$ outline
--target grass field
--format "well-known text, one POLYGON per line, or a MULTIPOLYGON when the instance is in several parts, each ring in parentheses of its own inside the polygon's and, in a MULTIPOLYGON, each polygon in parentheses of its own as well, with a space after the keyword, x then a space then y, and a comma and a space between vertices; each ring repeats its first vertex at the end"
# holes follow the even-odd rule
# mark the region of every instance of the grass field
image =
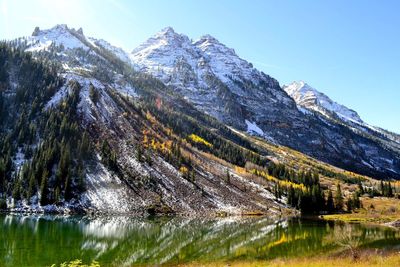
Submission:
MULTIPOLYGON (((345 267, 349 266, 354 267, 391 267, 400 266, 400 254, 392 251, 390 254, 379 254, 382 252, 372 251, 364 251, 361 255, 359 259, 355 260, 349 255, 332 255, 324 257, 299 258, 291 259, 277 259, 269 261, 237 261, 229 262, 225 261, 205 263, 193 263, 177 265, 181 267, 232 267, 282 267, 286 266, 293 267, 345 267)), ((52 265, 52 267, 101 267, 101 265, 96 262, 86 265, 79 260, 76 260, 58 265, 52 265)))

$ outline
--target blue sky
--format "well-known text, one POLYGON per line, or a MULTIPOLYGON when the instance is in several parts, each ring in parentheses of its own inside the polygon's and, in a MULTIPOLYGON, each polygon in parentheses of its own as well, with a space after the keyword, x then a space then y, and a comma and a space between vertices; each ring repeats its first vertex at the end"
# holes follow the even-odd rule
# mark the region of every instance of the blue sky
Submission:
POLYGON ((329 96, 334 100, 356 110, 366 122, 400 133, 400 17, 398 13, 400 9, 400 1, 361 1, 351 0, 303 1, 233 0, 150 0, 142 1, 104 0, 39 0, 35 1, 9 0, 0 0, 0 39, 8 39, 31 34, 35 26, 42 28, 48 28, 60 23, 65 23, 72 27, 82 27, 86 35, 102 38, 129 51, 165 26, 172 26, 177 32, 186 34, 193 40, 206 33, 213 35, 228 46, 234 48, 239 56, 251 62, 259 69, 279 80, 282 85, 295 80, 303 80, 329 96))

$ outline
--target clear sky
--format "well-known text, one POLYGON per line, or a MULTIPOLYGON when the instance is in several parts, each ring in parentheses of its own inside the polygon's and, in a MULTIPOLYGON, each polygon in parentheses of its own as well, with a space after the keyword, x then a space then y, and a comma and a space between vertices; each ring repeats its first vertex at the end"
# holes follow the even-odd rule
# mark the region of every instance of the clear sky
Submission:
POLYGON ((129 51, 165 26, 172 26, 177 32, 186 34, 193 39, 207 33, 212 35, 228 46, 234 48, 239 56, 251 62, 259 69, 279 80, 282 85, 295 80, 303 80, 329 96, 334 100, 357 111, 366 122, 400 133, 400 1, 378 0, 330 0, 324 1, 270 0, 148 0, 144 1, 122 0, 25 0, 0 0, 0 39, 8 39, 31 34, 35 26, 45 29, 61 23, 77 28, 82 27, 86 35, 102 38, 129 51))

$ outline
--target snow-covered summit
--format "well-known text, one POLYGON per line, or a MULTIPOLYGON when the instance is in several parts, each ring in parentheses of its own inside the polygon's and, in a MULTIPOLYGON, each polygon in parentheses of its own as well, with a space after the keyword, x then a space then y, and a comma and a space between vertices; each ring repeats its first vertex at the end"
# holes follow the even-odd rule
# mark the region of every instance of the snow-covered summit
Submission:
POLYGON ((214 72, 222 81, 227 81, 231 76, 235 79, 239 79, 239 77, 249 80, 256 76, 260 76, 260 72, 259 72, 249 63, 245 60, 242 59, 236 54, 234 49, 228 47, 221 43, 214 37, 210 35, 204 35, 198 40, 193 44, 203 52, 205 56, 209 58, 210 65, 214 72))
POLYGON ((346 107, 333 101, 326 95, 318 91, 303 81, 296 81, 282 88, 295 100, 295 101, 298 106, 311 110, 318 112, 327 117, 331 117, 332 113, 336 115, 340 118, 346 121, 354 122, 360 124, 364 123, 357 113, 357 112, 346 107))
POLYGON ((78 30, 68 28, 68 26, 64 24, 59 24, 50 29, 42 30, 36 27, 32 35, 26 39, 29 47, 27 50, 33 52, 44 50, 48 50, 51 45, 61 46, 65 49, 70 49, 81 48, 86 50, 89 48, 78 38, 85 38, 83 34, 83 30, 81 28, 78 30))
POLYGON ((150 52, 154 50, 159 51, 157 50, 164 46, 177 47, 181 47, 185 45, 190 45, 190 41, 188 37, 184 35, 176 33, 172 27, 166 27, 160 31, 136 48, 131 52, 134 55, 138 53, 145 56, 150 52))
MULTIPOLYGON (((214 37, 210 35, 204 35, 195 41, 191 41, 189 37, 185 35, 176 33, 172 27, 166 27, 138 47, 133 50, 131 58, 135 62, 145 70, 165 81, 171 81, 170 77, 173 73, 173 69, 178 65, 182 65, 182 60, 189 65, 190 69, 196 74, 203 74, 206 68, 209 73, 211 72, 224 82, 234 79, 236 80, 251 79, 255 76, 261 76, 260 72, 253 68, 251 64, 237 56, 234 50, 221 43, 214 37)), ((199 76, 199 85, 203 82, 199 76)))
POLYGON ((86 36, 81 28, 77 29, 71 28, 64 24, 59 24, 49 29, 42 30, 38 27, 35 28, 31 36, 17 39, 20 41, 26 41, 26 51, 34 53, 43 52, 48 52, 57 58, 58 61, 63 62, 64 67, 68 69, 79 67, 87 70, 95 67, 96 59, 104 60, 105 58, 109 58, 110 55, 118 58, 123 62, 132 66, 134 65, 130 58, 130 54, 121 48, 115 46, 104 40, 86 36), (81 48, 85 53, 80 52, 81 48), (58 53, 53 54, 54 50, 58 53))

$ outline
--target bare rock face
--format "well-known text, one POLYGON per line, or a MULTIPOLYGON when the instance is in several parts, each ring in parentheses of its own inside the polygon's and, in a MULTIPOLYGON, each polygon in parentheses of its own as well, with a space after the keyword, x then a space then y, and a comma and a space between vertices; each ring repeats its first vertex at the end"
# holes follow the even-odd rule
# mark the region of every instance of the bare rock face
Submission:
POLYGON ((33 30, 32 36, 37 36, 38 35, 40 31, 39 27, 35 27, 34 32, 33 30))
POLYGON ((77 31, 77 33, 81 34, 79 35, 85 35, 83 33, 83 29, 81 28, 80 27, 77 31))

